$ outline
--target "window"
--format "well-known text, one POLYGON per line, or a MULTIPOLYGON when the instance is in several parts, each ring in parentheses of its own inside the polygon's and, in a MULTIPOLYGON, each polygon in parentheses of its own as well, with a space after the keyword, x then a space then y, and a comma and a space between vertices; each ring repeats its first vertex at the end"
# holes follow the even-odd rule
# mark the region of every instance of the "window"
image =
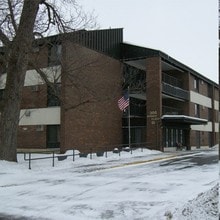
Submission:
POLYGON ((5 90, 4 89, 0 89, 0 101, 4 100, 3 99, 4 92, 5 90))
POLYGON ((60 106, 60 98, 61 88, 61 84, 54 84, 52 87, 48 86, 47 91, 47 105, 50 106, 60 106))
POLYGON ((0 102, 3 98, 4 89, 0 89, 0 102))
POLYGON ((37 85, 33 85, 32 87, 31 85, 31 89, 34 93, 35 92, 39 91, 39 86, 37 85))
POLYGON ((194 78, 194 90, 198 92, 199 90, 199 82, 198 78, 194 78))
POLYGON ((215 121, 218 122, 219 122, 220 116, 220 111, 215 111, 216 113, 216 117, 215 121))
MULTIPOLYGON (((4 63, 0 63, 0 76, 6 73, 7 71, 6 65, 4 63)), ((0 55, 2 55, 1 52, 0 55)))
POLYGON ((200 148, 201 143, 200 142, 200 138, 201 134, 200 136, 200 131, 196 131, 196 135, 195 142, 196 148, 200 148))
POLYGON ((61 52, 62 48, 61 44, 54 44, 50 46, 49 45, 48 52, 48 65, 51 66, 57 65, 60 64, 61 56, 61 52))
POLYGON ((196 117, 200 117, 200 106, 197 104, 195 104, 194 108, 195 106, 195 115, 196 117))
POLYGON ((213 120, 213 110, 210 108, 208 108, 208 120, 211 121, 213 120))
POLYGON ((213 89, 212 85, 208 84, 207 83, 208 91, 208 97, 212 98, 213 96, 213 89))

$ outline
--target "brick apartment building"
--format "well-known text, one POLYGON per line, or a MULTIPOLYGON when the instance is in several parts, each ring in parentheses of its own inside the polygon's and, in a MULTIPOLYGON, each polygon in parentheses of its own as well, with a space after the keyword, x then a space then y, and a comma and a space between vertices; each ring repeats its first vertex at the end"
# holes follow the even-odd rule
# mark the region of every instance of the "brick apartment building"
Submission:
MULTIPOLYGON (((31 67, 26 74, 25 84, 21 109, 18 137, 19 148, 60 148, 61 152, 74 148, 82 152, 90 151, 90 147, 99 152, 101 148, 112 147, 128 143, 128 111, 121 112, 116 104, 118 100, 129 85, 130 109, 130 121, 131 143, 144 143, 153 149, 163 150, 176 149, 176 143, 180 143, 189 149, 215 146, 218 142, 218 114, 219 100, 218 85, 214 82, 164 53, 160 51, 123 43, 123 29, 118 29, 112 29, 88 31, 84 30, 66 34, 54 36, 37 41, 33 53, 32 62, 35 68, 31 67), (47 73, 47 85, 40 75, 40 69, 47 73)), ((4 85, 6 74, 2 74, 0 81, 0 99, 4 89, 4 85)))

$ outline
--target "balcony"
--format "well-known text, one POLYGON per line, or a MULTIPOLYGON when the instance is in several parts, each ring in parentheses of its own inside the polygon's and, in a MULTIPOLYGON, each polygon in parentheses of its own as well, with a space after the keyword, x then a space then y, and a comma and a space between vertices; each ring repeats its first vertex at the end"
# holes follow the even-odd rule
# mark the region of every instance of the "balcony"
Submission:
POLYGON ((182 109, 175 108, 167 106, 163 106, 162 109, 162 114, 165 115, 183 115, 184 113, 182 109))
MULTIPOLYGON (((146 117, 146 101, 142 100, 140 100, 133 98, 130 97, 130 115, 131 117, 144 118, 146 117)), ((128 115, 128 111, 125 111, 123 115, 125 116, 123 117, 127 117, 128 115)))
POLYGON ((162 76, 162 92, 165 94, 178 98, 185 100, 189 100, 189 92, 183 89, 183 82, 180 80, 172 76, 165 73, 163 73, 162 76))
POLYGON ((185 90, 174 86, 166 83, 164 82, 162 82, 162 92, 165 94, 178 98, 185 100, 189 100, 189 92, 185 90))

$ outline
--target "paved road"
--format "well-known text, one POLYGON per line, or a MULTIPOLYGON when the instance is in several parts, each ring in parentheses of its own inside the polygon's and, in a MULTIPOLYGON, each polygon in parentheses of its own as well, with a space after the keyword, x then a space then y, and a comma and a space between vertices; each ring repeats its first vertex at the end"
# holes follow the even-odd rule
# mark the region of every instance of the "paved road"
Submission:
POLYGON ((165 166, 178 165, 176 164, 182 165, 182 168, 180 169, 184 169, 189 168, 195 166, 201 166, 205 165, 218 163, 218 156, 217 151, 211 150, 203 150, 205 151, 188 152, 184 152, 178 155, 176 156, 178 157, 169 160, 165 162, 161 162, 160 165, 161 166, 165 166))

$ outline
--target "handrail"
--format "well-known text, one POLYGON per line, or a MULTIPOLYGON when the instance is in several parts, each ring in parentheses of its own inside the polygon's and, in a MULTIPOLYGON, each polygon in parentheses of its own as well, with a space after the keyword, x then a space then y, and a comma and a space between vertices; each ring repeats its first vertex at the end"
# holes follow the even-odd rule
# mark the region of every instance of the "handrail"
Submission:
POLYGON ((24 152, 24 160, 29 162, 29 169, 31 169, 31 161, 34 160, 52 159, 52 167, 54 167, 55 163, 55 158, 64 157, 73 156, 73 162, 75 159, 75 155, 79 155, 77 154, 75 154, 75 150, 73 148, 73 154, 69 155, 56 155, 55 157, 55 151, 50 151, 52 152, 52 156, 38 157, 32 158, 31 155, 34 154, 41 154, 45 153, 44 151, 40 152, 41 151, 37 152, 27 152, 29 153, 24 152), (26 158, 26 154, 30 155, 28 156, 30 157, 26 158))
POLYGON ((110 150, 114 152, 114 151, 117 147, 118 151, 117 152, 119 156, 121 156, 121 152, 124 151, 130 151, 131 155, 132 154, 134 149, 141 148, 141 151, 142 153, 144 148, 148 149, 152 149, 148 146, 147 148, 148 142, 143 142, 145 143, 131 143, 131 145, 129 149, 128 148, 128 144, 114 145, 110 145, 103 147, 97 148, 89 148, 89 152, 85 153, 81 152, 77 153, 76 154, 75 149, 67 149, 69 150, 67 151, 72 150, 72 154, 65 154, 55 155, 55 152, 57 152, 57 150, 50 150, 50 151, 52 154, 52 156, 36 157, 33 158, 32 155, 35 154, 45 154, 45 151, 39 151, 19 152, 24 154, 24 161, 28 161, 29 167, 30 170, 31 168, 31 161, 37 160, 52 159, 52 167, 56 166, 55 165, 55 158, 58 158, 58 160, 63 160, 70 156, 73 157, 73 161, 75 161, 75 156, 86 157, 87 157, 88 153, 90 155, 90 159, 93 159, 92 154, 95 153, 98 155, 99 153, 103 153, 102 157, 105 154, 106 159, 108 157, 108 153, 110 150), (28 159, 27 157, 28 154, 28 159))

